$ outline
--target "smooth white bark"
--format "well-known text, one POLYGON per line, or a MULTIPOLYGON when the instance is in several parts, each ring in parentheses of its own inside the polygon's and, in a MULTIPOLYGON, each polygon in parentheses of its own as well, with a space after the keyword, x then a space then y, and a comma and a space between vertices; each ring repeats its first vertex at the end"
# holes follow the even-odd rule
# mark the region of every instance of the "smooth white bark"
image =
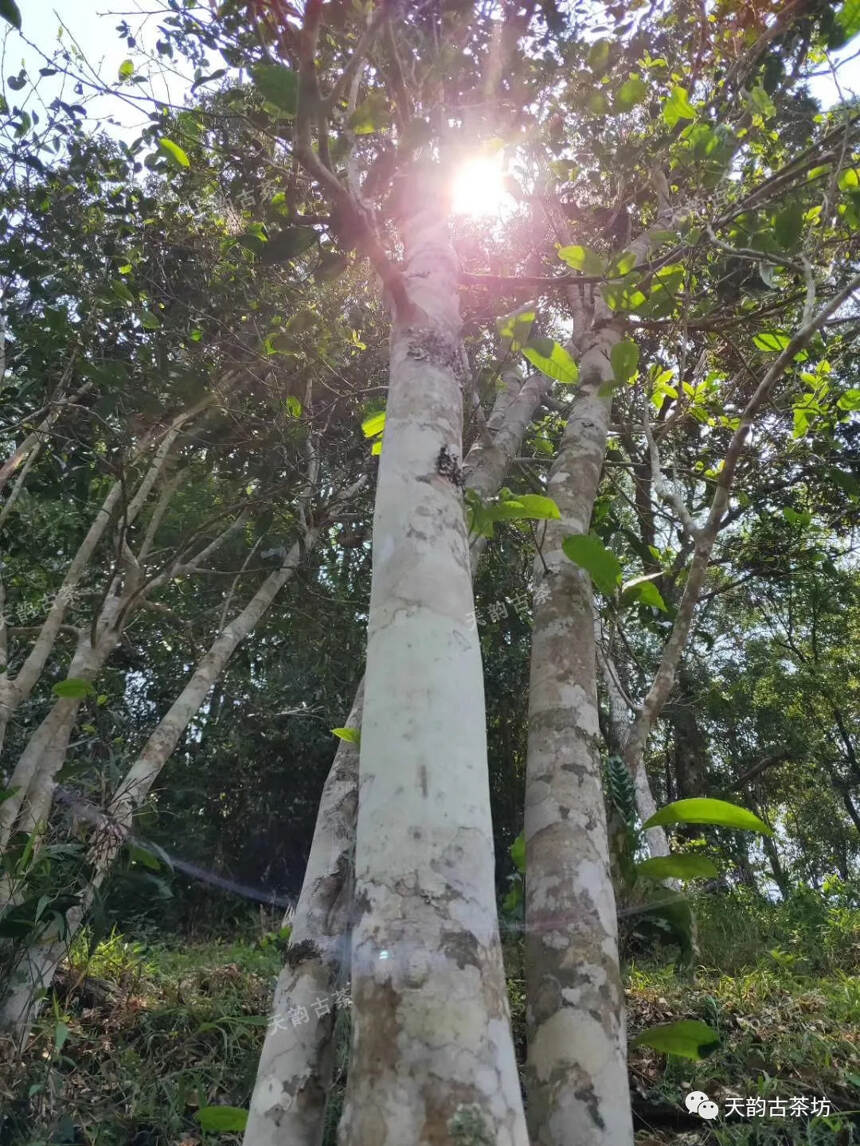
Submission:
POLYGON ((580 361, 580 384, 546 488, 561 510, 561 521, 549 521, 541 554, 535 565, 536 584, 543 590, 535 602, 530 687, 525 823, 526 857, 526 978, 528 1041, 527 1084, 529 1124, 533 1146, 632 1146, 633 1134, 627 1077, 623 995, 618 964, 616 906, 610 874, 597 701, 592 590, 589 577, 563 554, 562 543, 567 535, 587 533, 603 461, 611 398, 605 391, 614 374, 608 356, 621 331, 609 323, 588 339, 580 361))
MULTIPOLYGON (((331 998, 335 987, 348 979, 350 910, 358 784, 358 751, 349 742, 341 741, 323 790, 302 891, 293 916, 290 954, 278 982, 271 1021, 262 1052, 245 1135, 244 1146, 318 1146, 323 1133, 326 1100, 331 1083, 333 1058, 331 1044, 334 1014, 321 1012, 320 998, 331 998), (292 1022, 300 1014, 299 1005, 306 1008, 312 1025, 292 1022)), ((471 447, 464 465, 466 485, 486 499, 495 495, 547 388, 544 376, 531 374, 524 383, 514 371, 502 381, 483 436, 471 447)), ((347 726, 359 728, 362 720, 363 682, 356 696, 347 726)), ((484 538, 472 537, 470 566, 477 568, 484 538)))
POLYGON ((397 313, 392 330, 390 385, 374 521, 373 562, 356 849, 356 889, 352 957, 353 1045, 340 1137, 344 1146, 431 1146, 469 1128, 475 1139, 503 1146, 525 1146, 526 1134, 510 1029, 496 913, 481 658, 473 612, 469 553, 458 474, 461 450, 462 401, 459 362, 458 264, 440 213, 439 191, 426 176, 408 186, 402 220, 409 313, 397 313))

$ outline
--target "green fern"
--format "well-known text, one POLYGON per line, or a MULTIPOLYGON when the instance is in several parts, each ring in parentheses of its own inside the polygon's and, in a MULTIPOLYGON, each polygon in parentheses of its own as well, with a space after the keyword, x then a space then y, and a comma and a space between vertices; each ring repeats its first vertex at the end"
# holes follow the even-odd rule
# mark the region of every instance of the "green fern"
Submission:
POLYGON ((605 771, 607 787, 612 801, 619 814, 630 831, 635 831, 637 814, 636 807, 636 794, 632 778, 626 766, 621 757, 613 755, 606 758, 605 771))

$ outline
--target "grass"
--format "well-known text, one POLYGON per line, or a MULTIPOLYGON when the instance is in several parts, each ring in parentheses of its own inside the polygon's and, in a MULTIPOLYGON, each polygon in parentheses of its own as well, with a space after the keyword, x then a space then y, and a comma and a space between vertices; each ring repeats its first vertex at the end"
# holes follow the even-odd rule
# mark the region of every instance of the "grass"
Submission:
MULTIPOLYGON (((815 903, 808 895, 789 905, 772 905, 735 895, 730 904, 716 899, 699 905, 700 964, 693 979, 650 956, 628 964, 625 975, 629 1033, 682 1018, 700 1018, 720 1034, 720 1047, 698 1063, 634 1046, 629 1054, 630 1078, 638 1127, 637 1146, 698 1143, 711 1146, 858 1146, 860 1134, 856 1116, 835 1113, 829 1118, 746 1118, 707 1124, 685 1113, 683 1098, 691 1090, 701 1090, 720 1103, 736 1098, 827 1097, 837 1112, 860 1108, 860 910, 837 902, 815 903)), ((248 1105, 274 982, 282 961, 282 944, 272 933, 255 942, 197 941, 180 945, 134 943, 115 933, 88 958, 82 942, 73 949, 62 1002, 46 1007, 24 1061, 0 1077, 0 1146, 45 1146, 72 1142, 84 1146, 190 1146, 241 1141, 239 1135, 204 1135, 193 1115, 202 1104, 248 1105), (85 974, 111 987, 105 998, 90 1001, 73 987, 85 974)), ((511 1006, 518 1054, 525 1053, 525 1006, 520 949, 507 944, 511 1006)), ((342 1095, 349 1034, 346 1015, 337 1028, 339 1073, 329 1112, 326 1142, 332 1144, 342 1095)))

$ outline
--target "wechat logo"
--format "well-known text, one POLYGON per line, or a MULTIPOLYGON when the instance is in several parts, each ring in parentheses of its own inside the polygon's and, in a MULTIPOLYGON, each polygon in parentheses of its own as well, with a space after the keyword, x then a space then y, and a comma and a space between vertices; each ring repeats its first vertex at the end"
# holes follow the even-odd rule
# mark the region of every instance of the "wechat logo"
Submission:
POLYGON ((719 1108, 718 1104, 710 1100, 705 1092, 698 1091, 692 1091, 686 1096, 685 1101, 686 1109, 692 1113, 696 1113, 704 1119, 709 1120, 716 1118, 719 1113, 719 1108))

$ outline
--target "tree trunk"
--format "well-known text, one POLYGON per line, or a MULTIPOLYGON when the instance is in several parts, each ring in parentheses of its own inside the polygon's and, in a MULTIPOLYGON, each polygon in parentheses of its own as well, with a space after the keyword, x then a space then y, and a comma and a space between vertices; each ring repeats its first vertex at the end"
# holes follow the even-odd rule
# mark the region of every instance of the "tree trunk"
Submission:
POLYGON ((562 540, 570 534, 587 534, 603 461, 611 398, 605 392, 614 377, 608 354, 621 333, 612 322, 593 333, 580 361, 580 385, 547 488, 561 510, 561 521, 548 523, 543 550, 536 563, 536 587, 531 668, 525 821, 526 857, 526 970, 528 1049, 527 1077, 529 1125, 534 1146, 630 1146, 633 1134, 625 1056, 624 1000, 618 964, 616 907, 611 880, 601 770, 592 590, 589 577, 563 554, 562 540))
MULTIPOLYGON (((356 744, 341 740, 323 790, 305 876, 294 916, 287 961, 277 983, 272 1014, 259 1065, 244 1140, 247 1146, 319 1146, 323 1133, 326 1102, 334 1068, 333 1030, 337 1004, 334 991, 343 986, 348 974, 349 919, 358 788, 359 753, 356 744)), ((346 727, 359 729, 363 697, 363 683, 359 687, 346 727)))
MULTIPOLYGON (((335 984, 348 978, 349 952, 343 948, 348 936, 351 898, 347 884, 353 872, 358 778, 358 753, 349 742, 341 741, 323 790, 306 873, 294 918, 287 963, 279 979, 269 1030, 263 1049, 245 1135, 245 1146, 273 1146, 287 1141, 293 1146, 318 1146, 323 1133, 326 1100, 330 1088, 334 1057, 330 1046, 334 1015, 309 1010, 335 984), (308 1013, 312 1028, 304 1028, 302 1005, 308 1013), (302 1028, 296 1035, 288 1027, 302 1028)), ((532 374, 521 384, 518 375, 507 373, 487 423, 487 434, 473 445, 465 461, 466 485, 485 499, 495 495, 548 386, 543 375, 532 374)), ((347 725, 358 728, 361 724, 363 684, 359 687, 347 725)), ((471 569, 476 570, 485 539, 475 536, 471 542, 471 569)))
MULTIPOLYGON (((309 528, 303 545, 294 544, 280 567, 266 578, 246 606, 220 633, 150 737, 114 795, 102 827, 95 834, 89 849, 88 865, 94 873, 91 882, 84 891, 81 904, 67 912, 62 934, 52 927, 18 961, 0 1007, 0 1033, 11 1036, 22 1046, 38 1010, 38 990, 50 987, 56 968, 89 909, 97 890, 104 881, 129 832, 135 810, 141 805, 189 724, 240 642, 249 635, 301 562, 303 554, 317 543, 320 526, 309 528)), ((79 702, 58 701, 54 709, 75 705, 63 726, 66 731, 62 754, 55 752, 39 766, 40 776, 44 769, 53 776, 57 758, 61 761, 79 702)), ((364 484, 361 480, 340 500, 346 500, 364 484)))
POLYGON ((352 958, 353 1040, 350 1072, 340 1132, 343 1146, 431 1146, 470 1132, 475 1142, 524 1146, 527 1140, 511 1034, 496 911, 482 673, 460 483, 462 412, 458 263, 439 209, 440 188, 426 175, 413 179, 403 195, 402 232, 406 255, 404 278, 409 306, 397 308, 392 329, 389 397, 374 519, 372 578, 356 848, 356 890, 352 958))

